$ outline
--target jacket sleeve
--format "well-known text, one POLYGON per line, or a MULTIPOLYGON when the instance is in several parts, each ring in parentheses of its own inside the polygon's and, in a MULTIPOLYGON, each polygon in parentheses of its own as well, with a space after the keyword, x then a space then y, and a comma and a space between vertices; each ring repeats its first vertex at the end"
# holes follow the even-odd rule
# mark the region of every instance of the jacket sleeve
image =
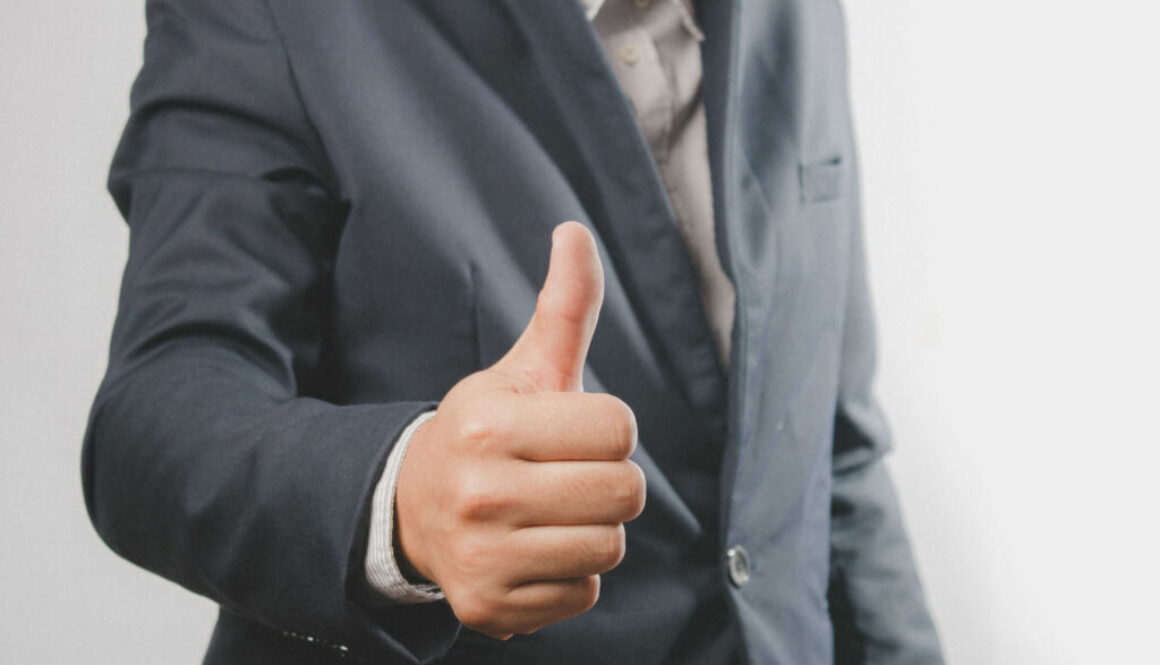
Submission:
POLYGON ((882 458, 890 446, 888 427, 871 391, 875 367, 875 331, 867 280, 855 169, 850 205, 857 224, 851 249, 850 281, 834 438, 831 550, 830 608, 835 630, 836 665, 932 665, 943 663, 937 634, 927 608, 894 490, 882 458))
POLYGON ((147 3, 148 32, 143 66, 132 92, 131 115, 111 168, 109 188, 130 229, 130 247, 106 374, 92 407, 81 466, 87 507, 99 535, 121 556, 219 603, 224 610, 272 629, 354 652, 393 655, 387 662, 432 660, 448 649, 460 627, 445 602, 404 607, 378 602, 366 583, 364 569, 370 496, 395 438, 430 402, 339 405, 326 400, 325 341, 329 325, 332 265, 347 210, 320 143, 297 94, 288 62, 265 1, 153 0, 147 3))

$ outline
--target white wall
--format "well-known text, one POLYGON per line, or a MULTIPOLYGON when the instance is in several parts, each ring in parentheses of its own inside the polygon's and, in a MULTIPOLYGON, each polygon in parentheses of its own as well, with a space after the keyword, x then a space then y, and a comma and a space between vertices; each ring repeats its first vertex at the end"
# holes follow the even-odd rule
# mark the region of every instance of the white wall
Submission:
POLYGON ((0 664, 9 665, 84 663, 95 665, 200 663, 215 614, 214 605, 120 560, 100 542, 87 520, 80 487, 79 451, 87 410, 102 373, 128 234, 104 188, 104 177, 128 107, 128 89, 140 60, 144 24, 141 0, 0 0, 0 664))
POLYGON ((984 0, 964 3, 941 0, 846 0, 853 59, 853 86, 865 174, 866 219, 882 343, 880 390, 898 439, 892 463, 950 660, 959 665, 1077 665, 1158 662, 1153 639, 1160 590, 1157 480, 1160 438, 1152 421, 1160 411, 1160 325, 1158 315, 1160 216, 1160 43, 1153 4, 1125 1, 984 0))
MULTIPOLYGON (((1077 665, 1146 662, 1160 583, 1154 474, 1160 438, 1147 421, 1157 410, 1159 363, 1156 301, 1160 166, 1157 15, 1149 3, 1048 1, 847 0, 872 269, 882 337, 881 391, 899 441, 892 463, 950 661, 958 665, 1077 665)), ((0 663, 198 663, 214 616, 211 604, 120 561, 99 543, 84 515, 77 462, 85 414, 101 373, 127 235, 103 189, 103 176, 124 116, 143 37, 141 1, 3 0, 0 14, 0 486, 0 663)))

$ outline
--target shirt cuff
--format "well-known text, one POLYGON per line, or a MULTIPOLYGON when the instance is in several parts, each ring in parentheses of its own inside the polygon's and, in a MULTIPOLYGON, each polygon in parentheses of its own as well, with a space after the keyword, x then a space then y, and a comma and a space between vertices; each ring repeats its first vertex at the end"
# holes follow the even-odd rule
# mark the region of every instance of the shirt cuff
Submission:
POLYGON ((406 579, 399 568, 393 541, 394 532, 393 525, 395 493, 399 474, 406 451, 415 432, 435 415, 435 410, 421 413, 401 432, 388 458, 383 472, 373 494, 370 521, 370 531, 365 566, 367 580, 371 587, 390 601, 400 604, 413 604, 443 600, 444 595, 435 584, 413 584, 406 579))

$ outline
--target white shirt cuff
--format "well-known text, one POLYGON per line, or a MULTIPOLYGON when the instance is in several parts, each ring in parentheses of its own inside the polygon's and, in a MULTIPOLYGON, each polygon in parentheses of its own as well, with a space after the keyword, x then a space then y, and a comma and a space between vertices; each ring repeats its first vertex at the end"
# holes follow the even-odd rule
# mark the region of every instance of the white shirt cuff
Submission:
POLYGON ((406 451, 416 430, 434 416, 435 411, 431 410, 417 416, 400 434, 388 458, 383 472, 373 494, 368 547, 365 564, 366 577, 370 586, 390 601, 401 604, 411 604, 436 601, 442 599, 444 595, 435 584, 413 584, 404 577, 398 565, 393 543, 393 525, 395 493, 399 474, 406 451))

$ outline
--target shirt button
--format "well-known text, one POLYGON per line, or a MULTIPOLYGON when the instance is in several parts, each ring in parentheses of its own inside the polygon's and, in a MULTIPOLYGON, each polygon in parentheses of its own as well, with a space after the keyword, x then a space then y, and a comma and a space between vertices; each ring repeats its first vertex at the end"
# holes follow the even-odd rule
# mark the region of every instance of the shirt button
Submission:
POLYGON ((729 548, 726 552, 726 557, 729 577, 734 586, 740 588, 746 585, 750 578, 750 571, 751 569, 749 556, 745 548, 739 545, 736 545, 729 548))
POLYGON ((618 49, 618 54, 622 61, 629 65, 635 64, 639 60, 639 55, 636 49, 632 45, 625 44, 618 49))

